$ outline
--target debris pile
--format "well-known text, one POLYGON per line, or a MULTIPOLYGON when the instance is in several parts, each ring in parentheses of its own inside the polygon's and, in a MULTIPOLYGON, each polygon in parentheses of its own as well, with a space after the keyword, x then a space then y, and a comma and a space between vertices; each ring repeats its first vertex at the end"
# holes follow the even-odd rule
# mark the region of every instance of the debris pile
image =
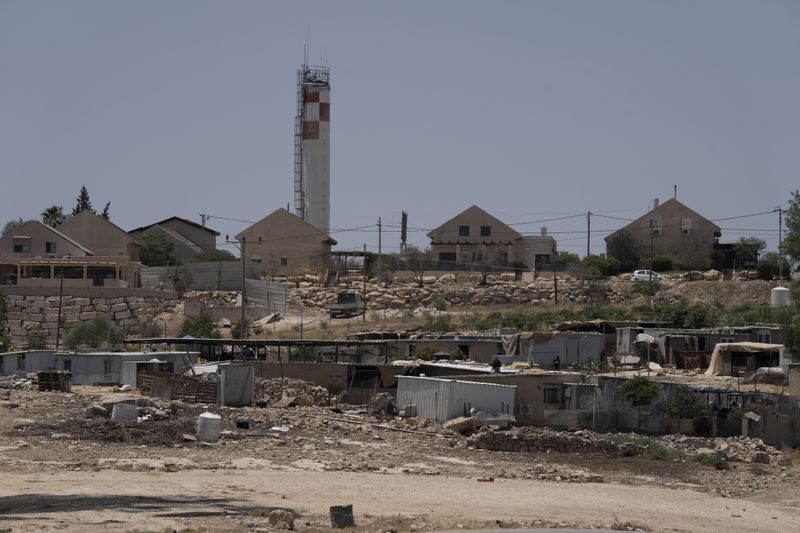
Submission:
POLYGON ((714 454, 726 460, 748 463, 779 464, 785 462, 786 456, 780 451, 771 446, 765 444, 761 439, 743 437, 715 438, 692 437, 680 435, 666 435, 658 439, 667 447, 679 450, 689 455, 708 454, 714 454))
POLYGON ((308 382, 296 379, 288 378, 276 378, 270 379, 260 378, 256 378, 255 383, 255 396, 256 400, 266 400, 268 404, 276 403, 286 397, 294 397, 296 405, 304 406, 319 405, 328 405, 330 395, 328 390, 318 385, 308 382))

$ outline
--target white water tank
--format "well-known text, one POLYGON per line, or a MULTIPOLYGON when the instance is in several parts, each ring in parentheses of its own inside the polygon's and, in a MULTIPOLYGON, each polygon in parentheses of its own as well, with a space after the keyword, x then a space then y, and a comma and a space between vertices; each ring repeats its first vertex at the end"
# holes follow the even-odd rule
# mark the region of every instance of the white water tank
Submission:
POLYGON ((789 305, 790 301, 790 290, 785 287, 776 287, 771 290, 771 307, 781 307, 789 305))

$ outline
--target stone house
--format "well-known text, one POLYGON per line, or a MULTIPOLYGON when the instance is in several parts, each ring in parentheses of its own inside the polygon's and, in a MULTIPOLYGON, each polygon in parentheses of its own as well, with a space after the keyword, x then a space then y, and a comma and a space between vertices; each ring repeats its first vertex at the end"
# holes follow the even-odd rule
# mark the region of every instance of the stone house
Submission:
POLYGON ((607 255, 624 261, 639 259, 644 265, 651 254, 655 256, 662 255, 673 257, 674 266, 688 268, 708 268, 712 261, 711 254, 714 249, 717 238, 721 236, 721 228, 674 198, 660 205, 656 199, 652 210, 605 238, 607 247, 607 255))
POLYGON ((235 236, 237 240, 244 241, 244 257, 251 268, 260 268, 267 276, 282 275, 295 275, 315 270, 328 264, 332 244, 337 244, 335 240, 282 207, 263 218, 235 236))
POLYGON ((542 228, 542 234, 537 236, 524 236, 520 233, 476 205, 473 205, 426 234, 431 241, 430 246, 433 260, 438 262, 442 269, 458 270, 477 266, 484 263, 495 266, 507 266, 519 269, 542 268, 554 260, 556 252, 556 241, 546 234, 546 229, 542 228))
POLYGON ((93 255, 106 257, 125 256, 131 261, 138 262, 140 258, 141 244, 124 230, 103 217, 88 211, 82 211, 76 215, 68 217, 63 223, 58 226, 59 231, 92 251, 93 255))
POLYGON ((190 262, 204 251, 216 249, 216 238, 220 233, 203 225, 177 216, 173 216, 158 222, 131 230, 129 234, 135 236, 145 234, 161 234, 173 245, 177 259, 184 264, 190 262))
MULTIPOLYGON (((30 221, 0 237, 0 284, 55 289, 60 285, 63 276, 65 287, 139 287, 141 264, 126 254, 106 256, 99 255, 70 235, 37 221, 30 221)), ((138 248, 132 245, 131 252, 138 260, 138 248)), ((103 248, 109 252, 113 249, 103 248)))

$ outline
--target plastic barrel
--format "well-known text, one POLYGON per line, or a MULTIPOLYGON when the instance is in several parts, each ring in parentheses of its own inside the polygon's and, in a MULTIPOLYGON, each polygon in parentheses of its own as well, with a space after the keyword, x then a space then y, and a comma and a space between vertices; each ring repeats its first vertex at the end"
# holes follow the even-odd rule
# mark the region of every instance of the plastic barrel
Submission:
POLYGON ((205 412, 200 414, 197 420, 197 432, 198 440, 206 442, 213 442, 219 439, 221 424, 221 416, 209 412, 205 412))
POLYGON ((137 421, 138 415, 138 410, 136 406, 132 404, 122 403, 118 403, 113 406, 111 419, 115 421, 137 421))

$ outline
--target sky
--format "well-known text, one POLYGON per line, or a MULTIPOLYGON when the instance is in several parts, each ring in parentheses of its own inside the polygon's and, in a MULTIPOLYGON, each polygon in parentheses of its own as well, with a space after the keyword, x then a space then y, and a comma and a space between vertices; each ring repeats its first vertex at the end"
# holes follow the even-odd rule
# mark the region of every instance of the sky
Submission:
POLYGON ((651 201, 673 196, 709 219, 744 217, 719 222, 725 243, 746 235, 763 238, 773 250, 778 238, 777 206, 786 207, 790 192, 800 187, 800 3, 793 0, 623 1, 285 1, 79 1, 0 0, 0 221, 35 218, 54 203, 70 212, 83 184, 98 211, 110 200, 111 221, 128 230, 175 215, 199 221, 201 213, 211 215, 209 227, 231 236, 252 222, 292 201, 296 74, 308 43, 310 63, 331 66, 331 225, 340 250, 378 249, 377 218, 384 222, 383 251, 398 251, 400 212, 408 211, 411 244, 426 245, 425 233, 475 203, 524 234, 536 234, 545 225, 562 250, 586 254, 586 213, 592 211, 591 253, 605 252, 603 237, 646 212, 651 201))

